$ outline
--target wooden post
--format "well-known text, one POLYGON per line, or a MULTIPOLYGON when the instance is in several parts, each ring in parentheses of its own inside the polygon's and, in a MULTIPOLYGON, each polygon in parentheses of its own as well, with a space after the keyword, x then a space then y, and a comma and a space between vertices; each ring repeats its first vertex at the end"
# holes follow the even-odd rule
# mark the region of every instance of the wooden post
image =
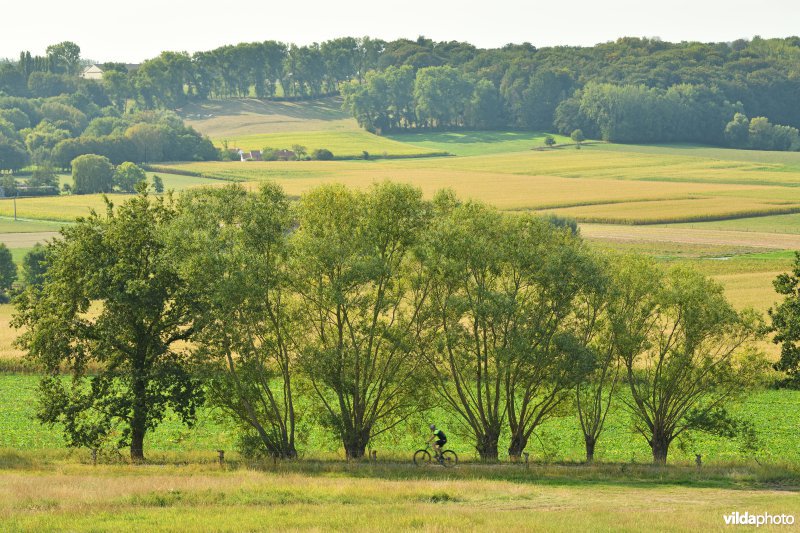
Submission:
POLYGON ((224 450, 217 450, 218 456, 218 461, 220 466, 224 466, 225 461, 224 454, 225 454, 224 450))
POLYGON ((377 462, 377 452, 376 450, 372 450, 370 455, 373 462, 377 462))
POLYGON ((696 454, 695 464, 699 470, 702 466, 702 458, 701 454, 696 454))
POLYGON ((523 452, 524 458, 525 467, 528 468, 529 466, 529 453, 527 452, 523 452))
POLYGON ((15 195, 13 202, 14 206, 14 220, 16 223, 17 219, 17 212, 16 199, 18 195, 18 192, 16 197, 15 195))
POLYGON ((97 448, 93 448, 91 452, 92 458, 92 462, 93 466, 96 466, 97 464, 97 458, 98 450, 97 448))

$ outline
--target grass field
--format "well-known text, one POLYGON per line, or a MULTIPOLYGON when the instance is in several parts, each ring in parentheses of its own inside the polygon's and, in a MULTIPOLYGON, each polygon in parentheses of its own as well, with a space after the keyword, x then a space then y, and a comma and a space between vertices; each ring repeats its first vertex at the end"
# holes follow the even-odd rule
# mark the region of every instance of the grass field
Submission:
MULTIPOLYGON (((467 131, 465 132, 414 133, 388 134, 387 138, 433 151, 447 152, 457 156, 469 156, 528 151, 535 147, 543 147, 546 133, 539 133, 504 131, 467 131)), ((573 143, 569 137, 558 135, 552 135, 557 143, 573 143)))
MULTIPOLYGON (((774 478, 774 471, 741 469, 736 480, 712 469, 702 474, 688 469, 666 475, 662 470, 634 467, 623 473, 618 468, 460 467, 447 471, 385 465, 291 465, 274 468, 222 470, 214 466, 93 466, 60 464, 0 469, 0 521, 6 530, 18 531, 151 530, 175 531, 196 530, 234 531, 277 530, 319 530, 323 523, 326 530, 367 531, 409 529, 427 531, 560 531, 723 530, 723 515, 736 511, 800 514, 800 499, 784 486, 766 481, 774 478)), ((24 457, 11 457, 4 462, 24 462, 24 457)))
MULTIPOLYGON (((800 414, 795 407, 800 399, 800 392, 767 390, 753 394, 732 408, 733 415, 753 422, 759 439, 759 449, 753 454, 763 463, 800 463, 800 450, 795 444, 795 432, 800 423, 800 414)), ((50 428, 32 421, 35 413, 38 376, 31 374, 0 374, 0 409, 4 414, 0 419, 0 448, 24 450, 60 450, 65 446, 58 428, 50 428)), ((148 436, 146 443, 146 453, 183 453, 214 457, 216 449, 235 450, 234 431, 219 419, 212 410, 200 409, 197 423, 192 429, 181 425, 175 416, 169 416, 162 426, 148 436)), ((434 409, 377 438, 372 444, 382 458, 403 462, 409 461, 413 451, 421 446, 426 435, 427 421, 434 420, 447 431, 450 441, 447 447, 452 447, 465 462, 478 460, 470 436, 461 427, 458 420, 444 410, 434 409)), ((585 452, 579 425, 574 415, 568 414, 547 421, 530 441, 528 450, 533 461, 582 462, 585 452)), ((607 428, 597 445, 597 461, 648 463, 651 459, 649 447, 642 437, 633 432, 630 417, 621 404, 613 408, 607 423, 607 428)), ((693 440, 684 442, 682 450, 677 443, 670 449, 670 463, 691 463, 695 453, 701 453, 707 463, 749 462, 752 452, 743 450, 740 441, 697 434, 693 440)), ((340 443, 329 429, 322 428, 318 421, 309 418, 308 397, 296 399, 300 421, 298 446, 304 459, 343 459, 340 443)), ((508 445, 508 435, 503 435, 500 444, 503 458, 508 445)))

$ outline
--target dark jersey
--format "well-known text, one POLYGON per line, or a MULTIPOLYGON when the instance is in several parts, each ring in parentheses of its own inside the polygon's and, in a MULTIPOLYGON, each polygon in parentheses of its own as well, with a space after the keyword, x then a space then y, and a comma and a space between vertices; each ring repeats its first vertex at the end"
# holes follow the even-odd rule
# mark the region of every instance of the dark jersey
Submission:
POLYGON ((439 430, 434 433, 434 435, 441 441, 446 441, 446 437, 445 433, 441 430, 439 430))

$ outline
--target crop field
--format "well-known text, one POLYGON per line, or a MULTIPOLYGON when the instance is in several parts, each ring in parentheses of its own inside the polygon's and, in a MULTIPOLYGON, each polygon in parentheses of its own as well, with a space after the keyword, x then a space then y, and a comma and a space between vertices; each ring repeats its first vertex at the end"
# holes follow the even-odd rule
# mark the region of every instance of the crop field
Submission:
POLYGON ((233 139, 240 136, 269 133, 278 133, 324 131, 359 131, 358 125, 350 115, 341 109, 341 98, 327 98, 314 101, 298 102, 275 102, 252 99, 222 100, 211 101, 200 104, 190 104, 181 110, 181 115, 188 125, 216 140, 233 139))

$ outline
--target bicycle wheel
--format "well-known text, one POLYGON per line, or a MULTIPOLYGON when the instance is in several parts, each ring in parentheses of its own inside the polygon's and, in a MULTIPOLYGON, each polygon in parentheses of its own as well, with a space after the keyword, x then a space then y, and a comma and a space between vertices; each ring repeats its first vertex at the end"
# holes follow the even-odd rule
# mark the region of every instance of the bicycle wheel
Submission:
POLYGON ((413 461, 415 465, 420 466, 425 465, 430 463, 431 459, 431 454, 425 449, 420 449, 415 452, 413 456, 413 461))
POLYGON ((454 466, 458 463, 458 459, 457 455, 454 451, 450 450, 444 450, 442 453, 442 463, 444 467, 450 467, 454 466))

